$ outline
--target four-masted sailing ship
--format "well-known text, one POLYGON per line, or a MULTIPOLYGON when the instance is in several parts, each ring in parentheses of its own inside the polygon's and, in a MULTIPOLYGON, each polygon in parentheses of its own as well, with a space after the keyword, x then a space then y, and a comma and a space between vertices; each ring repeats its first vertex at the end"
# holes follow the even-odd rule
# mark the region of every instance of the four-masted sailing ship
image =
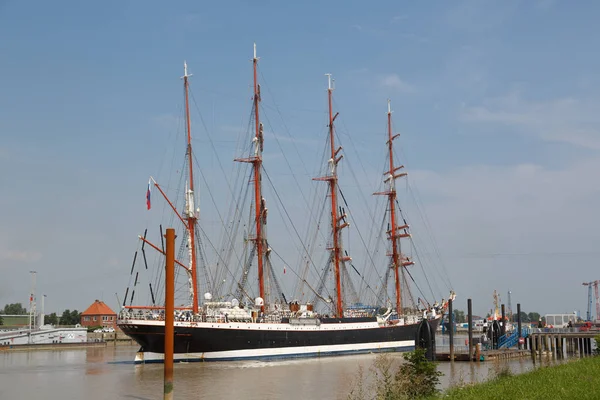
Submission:
MULTIPOLYGON (((385 234, 391 245, 385 276, 394 275, 394 303, 366 306, 361 303, 350 304, 343 295, 349 280, 346 265, 351 259, 343 249, 341 232, 349 226, 344 208, 339 205, 339 187, 337 167, 343 157, 335 142, 335 116, 332 107, 332 78, 328 73, 328 161, 325 175, 313 179, 326 182, 331 236, 328 242, 328 270, 333 272, 333 296, 326 298, 310 287, 324 303, 325 311, 316 309, 315 302, 288 301, 280 286, 270 260, 271 249, 266 236, 266 202, 262 190, 264 131, 259 112, 261 99, 260 86, 257 80, 257 58, 255 44, 253 62, 253 135, 248 156, 234 161, 250 165, 253 190, 251 213, 252 231, 244 238, 250 249, 236 268, 241 271, 234 297, 225 302, 225 295, 209 291, 219 289, 218 272, 200 271, 198 259, 206 259, 200 238, 199 209, 195 208, 197 194, 194 182, 194 162, 189 105, 189 75, 185 63, 183 77, 185 106, 186 148, 186 180, 180 208, 170 200, 162 186, 151 177, 148 187, 147 200, 149 210, 151 188, 156 188, 183 228, 180 258, 175 261, 186 284, 188 302, 175 310, 175 360, 185 361, 252 359, 268 359, 282 357, 306 357, 384 351, 406 351, 414 348, 417 330, 424 319, 436 330, 445 307, 445 301, 434 306, 420 300, 425 307, 404 305, 402 292, 406 269, 414 262, 401 251, 400 240, 410 237, 406 221, 401 222, 397 207, 395 181, 407 174, 401 171, 403 166, 394 164, 393 142, 399 135, 393 135, 389 100, 387 113, 389 168, 384 175, 386 190, 374 194, 387 196, 388 228, 385 234), (256 262, 257 297, 251 297, 247 291, 250 266, 256 262), (276 300, 270 302, 270 292, 277 293, 276 300), (200 299, 200 286, 208 289, 200 299)), ((133 285, 131 293, 128 286, 118 321, 118 327, 141 346, 135 362, 162 362, 164 349, 164 303, 156 298, 157 287, 148 286, 152 305, 136 306, 133 302, 139 271, 133 274, 138 252, 136 252, 131 270, 133 285)), ((145 250, 148 246, 164 256, 164 245, 151 243, 145 232, 140 240, 145 269, 148 269, 145 250)), ((217 268, 234 269, 235 261, 220 259, 217 268)))

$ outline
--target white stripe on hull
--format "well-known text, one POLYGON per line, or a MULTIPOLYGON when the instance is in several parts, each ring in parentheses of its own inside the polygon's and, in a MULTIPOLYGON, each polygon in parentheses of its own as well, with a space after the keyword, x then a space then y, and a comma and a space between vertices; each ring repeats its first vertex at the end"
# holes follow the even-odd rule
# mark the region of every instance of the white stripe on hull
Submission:
MULTIPOLYGON (((409 351, 414 349, 414 340, 403 341, 330 345, 254 349, 248 350, 236 350, 216 352, 196 353, 182 353, 174 354, 174 361, 223 361, 247 359, 262 359, 283 358, 306 357, 314 357, 358 353, 392 351, 409 351)), ((137 352, 135 359, 135 363, 150 363, 163 362, 164 358, 164 354, 151 352, 137 352)))
MULTIPOLYGON (((224 329, 254 330, 259 331, 269 330, 306 331, 332 331, 356 329, 376 329, 382 327, 376 322, 350 323, 331 323, 316 325, 298 325, 286 323, 260 323, 238 322, 221 323, 199 322, 182 322, 176 321, 173 325, 176 327, 213 329, 211 328, 224 329)), ((165 326, 164 321, 144 320, 120 320, 117 325, 154 326, 165 326)), ((394 325, 397 326, 406 326, 404 325, 394 325)), ((390 327, 389 324, 384 326, 390 327)))

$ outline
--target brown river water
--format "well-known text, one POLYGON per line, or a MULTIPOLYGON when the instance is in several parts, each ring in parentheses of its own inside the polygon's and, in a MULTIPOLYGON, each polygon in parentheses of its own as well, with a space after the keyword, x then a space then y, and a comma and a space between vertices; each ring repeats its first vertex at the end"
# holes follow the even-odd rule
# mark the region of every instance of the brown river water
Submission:
MULTIPOLYGON (((0 352, 0 399, 36 399, 53 400, 82 399, 86 400, 107 399, 163 399, 163 368, 161 364, 134 365, 130 363, 138 346, 109 346, 103 348, 51 351, 0 352)), ((174 364, 174 399, 287 399, 346 399, 355 381, 360 365, 367 372, 377 355, 366 354, 334 357, 263 362, 259 361, 215 362, 174 364)), ((482 381, 493 377, 499 365, 493 362, 471 363, 465 362, 439 363, 438 369, 444 374, 441 380, 441 389, 458 383, 482 381)), ((506 364, 515 373, 522 373, 533 368, 530 357, 511 361, 506 364)), ((401 353, 390 353, 390 357, 399 362, 402 358, 401 353)))

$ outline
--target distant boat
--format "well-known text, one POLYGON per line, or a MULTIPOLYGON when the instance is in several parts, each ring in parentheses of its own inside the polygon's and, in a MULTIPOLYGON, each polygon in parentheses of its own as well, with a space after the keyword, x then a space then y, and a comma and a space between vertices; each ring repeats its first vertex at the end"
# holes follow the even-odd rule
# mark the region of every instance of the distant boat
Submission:
MULTIPOLYGON (((176 309, 175 328, 175 360, 183 361, 261 359, 320 356, 385 351, 406 351, 414 348, 417 331, 424 318, 436 329, 447 306, 445 301, 435 304, 420 300, 423 305, 404 303, 402 299, 413 299, 411 295, 402 292, 409 286, 408 267, 415 263, 400 250, 400 241, 410 237, 408 225, 399 212, 396 199, 395 181, 407 174, 401 171, 403 166, 394 164, 393 142, 399 135, 392 135, 390 103, 387 110, 389 167, 384 174, 386 190, 375 194, 386 196, 389 226, 385 233, 390 243, 389 263, 384 269, 385 282, 380 289, 379 304, 369 305, 361 303, 349 273, 351 259, 343 249, 341 232, 350 225, 344 207, 340 206, 337 167, 342 158, 341 147, 335 147, 335 118, 332 108, 332 79, 328 74, 329 158, 326 174, 314 179, 328 184, 327 206, 331 235, 327 247, 329 262, 316 285, 312 285, 298 273, 296 280, 314 293, 314 301, 287 300, 271 261, 272 250, 267 239, 267 209, 262 186, 264 134, 259 112, 261 99, 260 85, 257 80, 257 58, 255 45, 253 61, 253 101, 252 116, 253 136, 248 147, 249 155, 234 160, 251 166, 252 202, 249 220, 253 230, 245 236, 246 249, 239 263, 222 257, 213 269, 199 266, 199 259, 206 260, 206 255, 200 242, 201 232, 194 172, 189 105, 189 73, 184 63, 185 122, 187 138, 184 188, 179 193, 184 203, 179 208, 167 196, 162 186, 152 179, 148 184, 147 205, 149 210, 151 188, 157 189, 183 228, 179 236, 183 238, 177 265, 186 278, 189 303, 176 309), (236 286, 228 292, 217 277, 236 275, 236 286), (393 273, 394 303, 387 299, 388 279, 393 273), (333 297, 322 294, 333 271, 333 297), (256 271, 257 288, 250 288, 248 276, 256 271), (200 286, 208 289, 200 301, 200 286), (348 292, 355 301, 349 300, 348 292)), ((141 345, 135 362, 162 362, 164 349, 164 302, 156 301, 155 288, 149 283, 150 305, 132 305, 140 271, 133 274, 138 252, 131 270, 132 281, 131 296, 128 287, 118 321, 121 330, 141 345)), ((145 249, 150 247, 164 256, 164 246, 150 242, 145 233, 139 238, 146 272, 148 268, 145 249)), ((228 239, 237 237, 234 233, 226 233, 228 239)))

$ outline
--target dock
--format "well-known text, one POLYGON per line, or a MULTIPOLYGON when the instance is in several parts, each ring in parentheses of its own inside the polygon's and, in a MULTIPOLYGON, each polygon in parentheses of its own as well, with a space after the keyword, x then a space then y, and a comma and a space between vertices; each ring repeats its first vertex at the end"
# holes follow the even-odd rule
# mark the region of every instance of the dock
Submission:
MULTIPOLYGON (((474 352, 472 360, 470 360, 468 352, 455 352, 454 357, 454 361, 482 361, 504 360, 529 356, 529 350, 509 349, 499 349, 497 350, 484 350, 479 353, 479 356, 474 352)), ((436 361, 451 361, 450 353, 446 352, 436 353, 436 361)))
POLYGON ((529 349, 531 356, 535 359, 536 355, 540 357, 545 353, 550 353, 558 357, 562 357, 565 353, 569 354, 592 355, 592 339, 600 334, 598 331, 576 331, 577 328, 569 329, 551 329, 543 331, 533 332, 529 335, 528 342, 529 349))

